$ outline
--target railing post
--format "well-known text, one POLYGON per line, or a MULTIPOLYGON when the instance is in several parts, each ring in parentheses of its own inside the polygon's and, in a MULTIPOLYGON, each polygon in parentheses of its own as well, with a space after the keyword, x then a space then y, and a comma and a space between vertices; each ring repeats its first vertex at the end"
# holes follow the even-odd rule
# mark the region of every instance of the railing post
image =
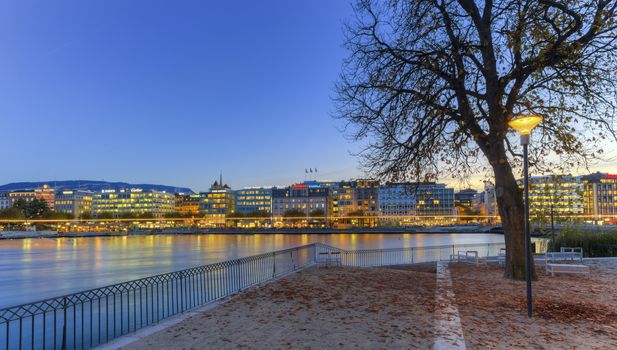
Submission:
POLYGON ((63 298, 63 320, 62 339, 62 345, 61 350, 66 350, 66 346, 67 332, 66 328, 67 318, 67 302, 66 298, 67 297, 63 298))
POLYGON ((180 303, 181 309, 180 307, 180 312, 183 312, 184 310, 184 285, 183 287, 184 281, 184 273, 182 270, 180 273, 180 303))
POLYGON ((414 261, 414 247, 411 247, 411 262, 413 265, 414 261))
POLYGON ((236 265, 237 277, 238 292, 240 292, 242 288, 241 283, 240 265, 239 261, 236 265))
POLYGON ((272 253, 273 267, 273 272, 272 277, 273 279, 276 275, 276 253, 274 252, 272 253))

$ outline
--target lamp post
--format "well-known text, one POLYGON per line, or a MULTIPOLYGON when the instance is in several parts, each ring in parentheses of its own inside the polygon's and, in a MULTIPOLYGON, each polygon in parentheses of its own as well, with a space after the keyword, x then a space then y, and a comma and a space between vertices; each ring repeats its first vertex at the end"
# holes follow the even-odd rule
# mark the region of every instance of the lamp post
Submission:
POLYGON ((523 147, 524 169, 524 213, 525 245, 525 258, 526 274, 527 296, 527 309, 528 317, 531 318, 532 314, 532 286, 531 282, 532 274, 531 268, 532 262, 531 243, 529 223, 529 188, 528 165, 528 146, 532 129, 542 121, 542 117, 538 116, 529 115, 525 116, 521 116, 508 122, 508 125, 517 131, 520 135, 520 142, 523 147))

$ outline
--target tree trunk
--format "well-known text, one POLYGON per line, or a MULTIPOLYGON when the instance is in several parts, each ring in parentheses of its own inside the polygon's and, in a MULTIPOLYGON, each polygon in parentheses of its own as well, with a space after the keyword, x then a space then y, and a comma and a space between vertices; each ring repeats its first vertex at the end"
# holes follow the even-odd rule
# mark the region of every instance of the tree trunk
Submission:
MULTIPOLYGON (((497 203, 504 231, 506 250, 505 277, 517 280, 525 280, 526 273, 525 258, 524 206, 523 192, 518 186, 510 165, 503 159, 493 163, 493 167, 495 176, 495 190, 497 203)), ((533 258, 531 260, 532 279, 537 280, 533 258)))

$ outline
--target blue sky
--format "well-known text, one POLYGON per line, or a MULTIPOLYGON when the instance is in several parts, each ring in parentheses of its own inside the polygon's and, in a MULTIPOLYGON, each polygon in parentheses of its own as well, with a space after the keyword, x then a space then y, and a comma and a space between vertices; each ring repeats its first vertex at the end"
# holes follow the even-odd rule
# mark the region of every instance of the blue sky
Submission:
POLYGON ((301 1, 279 0, 245 1, 40 1, 20 0, 0 2, 0 137, 1 161, 0 183, 41 180, 81 179, 157 183, 206 189, 222 168, 226 181, 234 187, 287 183, 304 180, 304 168, 317 167, 321 179, 335 179, 359 176, 357 160, 348 154, 355 149, 339 132, 340 122, 332 119, 333 86, 345 55, 341 24, 351 16, 351 4, 346 1, 321 0, 301 1))
MULTIPOLYGON (((222 169, 226 182, 235 188, 259 185, 282 185, 304 180, 304 168, 319 168, 318 178, 334 180, 362 176, 356 158, 349 154, 359 147, 348 142, 340 132, 341 122, 332 119, 334 87, 344 56, 342 23, 351 19, 353 9, 347 0, 173 1, 135 0, 8 0, 0 2, 0 165, 0 184, 11 182, 78 179, 157 183, 206 190, 222 169)), ((610 162, 602 162, 590 169, 617 172, 617 155, 614 150, 609 153, 610 162)), ((485 173, 471 178, 471 184, 479 187, 485 173)), ((453 183, 457 188, 467 184, 453 183)))

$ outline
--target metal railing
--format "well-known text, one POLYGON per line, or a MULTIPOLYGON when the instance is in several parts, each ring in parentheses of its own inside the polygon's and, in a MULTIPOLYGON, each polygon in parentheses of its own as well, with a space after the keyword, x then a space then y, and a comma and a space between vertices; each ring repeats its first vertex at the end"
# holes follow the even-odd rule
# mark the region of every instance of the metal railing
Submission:
POLYGON ((475 250, 481 256, 498 255, 500 249, 505 245, 501 243, 451 245, 443 246, 356 250, 345 250, 319 243, 302 246, 158 275, 40 301, 7 308, 0 310, 0 349, 84 349, 93 347, 180 313, 231 295, 257 284, 272 280, 318 263, 320 252, 339 252, 342 266, 366 267, 407 264, 445 260, 459 250, 475 250))
POLYGON ((298 247, 217 263, 149 277, 8 308, 0 310, 0 349, 78 349, 91 348, 169 317, 225 297, 254 285, 286 275, 315 263, 315 244, 298 247))

